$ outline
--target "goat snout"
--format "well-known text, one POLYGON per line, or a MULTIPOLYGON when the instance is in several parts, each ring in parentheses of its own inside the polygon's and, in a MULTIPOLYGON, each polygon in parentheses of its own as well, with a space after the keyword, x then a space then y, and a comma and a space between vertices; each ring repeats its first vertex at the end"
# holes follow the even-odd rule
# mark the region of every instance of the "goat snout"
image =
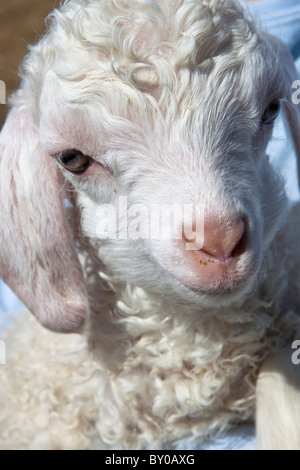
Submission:
POLYGON ((246 247, 246 226, 245 219, 241 217, 231 221, 223 221, 215 217, 209 217, 204 220, 204 242, 202 248, 199 250, 195 250, 194 253, 200 259, 217 261, 225 263, 229 261, 230 258, 238 256, 243 253, 246 247))
POLYGON ((224 218, 212 215, 209 215, 204 218, 203 243, 199 249, 188 249, 189 242, 185 236, 183 237, 186 254, 187 259, 191 270, 194 274, 193 281, 188 283, 193 284, 196 282, 197 286, 203 289, 227 289, 237 285, 244 281, 247 274, 247 252, 249 245, 249 239, 247 218, 242 216, 224 218), (242 263, 241 258, 244 258, 242 263))

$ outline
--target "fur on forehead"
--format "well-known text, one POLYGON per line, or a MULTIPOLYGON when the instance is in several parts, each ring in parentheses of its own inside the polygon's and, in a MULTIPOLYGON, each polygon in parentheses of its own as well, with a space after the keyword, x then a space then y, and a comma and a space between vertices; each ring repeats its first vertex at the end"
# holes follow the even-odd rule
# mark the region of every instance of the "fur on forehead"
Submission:
MULTIPOLYGON (((189 124, 200 119, 197 112, 200 101, 202 113, 212 100, 221 105, 213 110, 226 109, 232 112, 235 104, 242 103, 248 120, 262 110, 261 96, 272 97, 279 76, 276 57, 236 0, 204 0, 200 1, 168 0, 164 2, 135 0, 128 2, 124 0, 88 0, 78 3, 74 0, 64 3, 61 10, 55 10, 51 16, 49 33, 31 51, 30 58, 25 65, 25 75, 30 75, 33 94, 36 98, 37 109, 42 107, 40 101, 45 96, 55 96, 55 101, 75 105, 94 103, 105 106, 109 112, 143 124, 156 121, 161 116, 163 122, 174 122, 175 115, 183 124, 188 118, 189 124), (257 83, 257 89, 263 88, 256 103, 250 84, 254 79, 257 83)), ((226 117, 222 116, 223 129, 226 117)))

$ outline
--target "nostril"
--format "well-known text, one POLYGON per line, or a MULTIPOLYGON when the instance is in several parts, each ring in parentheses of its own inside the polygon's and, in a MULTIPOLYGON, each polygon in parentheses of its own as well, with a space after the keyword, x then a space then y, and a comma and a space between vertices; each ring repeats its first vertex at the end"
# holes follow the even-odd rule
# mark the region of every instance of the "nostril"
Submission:
POLYGON ((202 249, 198 251, 199 254, 225 262, 231 258, 240 256, 246 249, 247 245, 247 224, 244 218, 235 219, 230 221, 210 217, 204 220, 204 243, 202 249))

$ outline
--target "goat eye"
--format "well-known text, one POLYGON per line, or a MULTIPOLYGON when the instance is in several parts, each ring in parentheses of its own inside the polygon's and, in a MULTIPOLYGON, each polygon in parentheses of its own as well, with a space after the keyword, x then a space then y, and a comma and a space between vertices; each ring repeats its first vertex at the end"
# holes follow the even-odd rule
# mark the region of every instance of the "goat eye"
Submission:
POLYGON ((261 123, 265 125, 271 124, 277 117, 279 114, 281 108, 281 104, 279 99, 274 99, 276 100, 271 101, 266 108, 261 118, 261 123))
POLYGON ((63 167, 72 172, 78 173, 82 173, 92 164, 92 159, 88 156, 77 150, 67 150, 58 155, 57 158, 58 161, 63 167))

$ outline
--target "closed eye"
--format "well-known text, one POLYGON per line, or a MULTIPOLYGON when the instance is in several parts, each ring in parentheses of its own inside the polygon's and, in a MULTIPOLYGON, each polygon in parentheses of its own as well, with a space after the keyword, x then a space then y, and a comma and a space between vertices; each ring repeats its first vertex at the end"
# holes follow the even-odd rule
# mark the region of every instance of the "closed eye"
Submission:
POLYGON ((62 152, 56 156, 58 163, 67 170, 73 173, 77 174, 81 174, 85 172, 94 161, 90 156, 84 155, 81 151, 74 149, 70 149, 72 150, 67 150, 62 152))

